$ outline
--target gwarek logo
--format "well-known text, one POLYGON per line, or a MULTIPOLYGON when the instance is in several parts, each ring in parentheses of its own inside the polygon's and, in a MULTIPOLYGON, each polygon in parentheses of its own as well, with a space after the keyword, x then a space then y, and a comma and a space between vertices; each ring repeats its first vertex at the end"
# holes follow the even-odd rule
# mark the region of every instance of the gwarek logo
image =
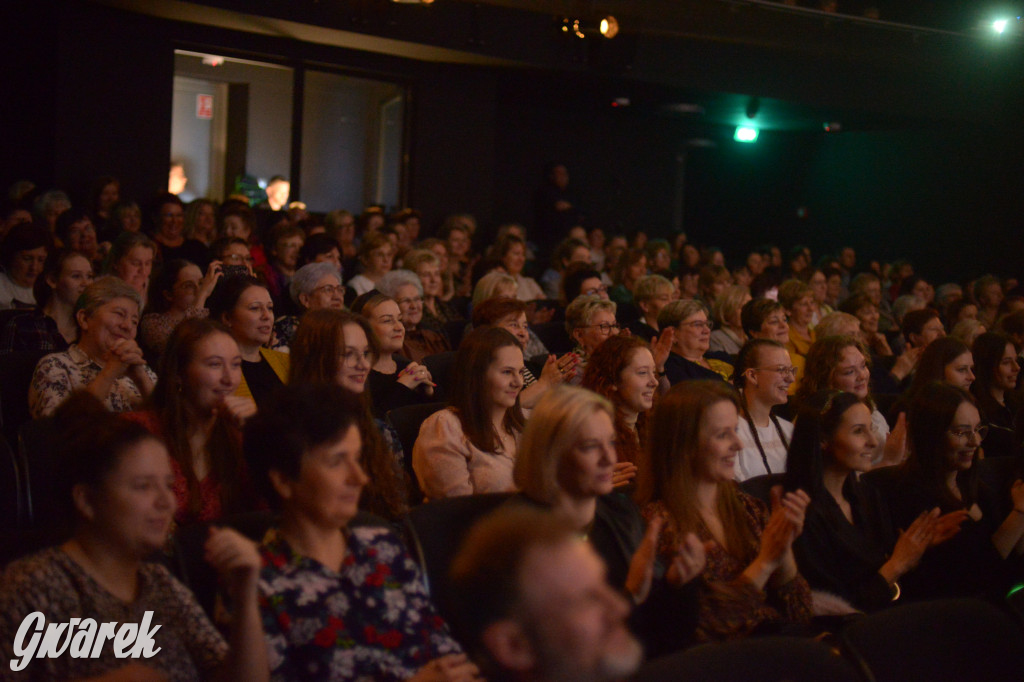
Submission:
POLYGON ((118 628, 116 622, 97 623, 94 619, 72 618, 69 623, 47 623, 42 612, 37 611, 28 615, 19 627, 13 645, 13 651, 18 660, 10 661, 11 670, 17 672, 23 670, 33 658, 58 658, 66 653, 73 658, 99 658, 105 643, 111 639, 116 658, 151 658, 161 651, 161 647, 155 647, 154 635, 162 626, 151 627, 153 611, 146 611, 141 624, 124 623, 118 628))

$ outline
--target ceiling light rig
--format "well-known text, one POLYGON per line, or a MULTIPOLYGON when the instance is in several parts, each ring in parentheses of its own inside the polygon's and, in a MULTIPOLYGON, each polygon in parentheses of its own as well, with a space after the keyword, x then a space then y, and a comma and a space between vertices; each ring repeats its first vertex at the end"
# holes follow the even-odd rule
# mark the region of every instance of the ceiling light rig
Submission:
POLYGON ((588 21, 583 19, 566 17, 562 20, 561 29, 563 33, 568 33, 574 35, 580 39, 599 35, 609 39, 614 38, 618 33, 620 28, 618 22, 614 16, 608 15, 596 21, 588 21))

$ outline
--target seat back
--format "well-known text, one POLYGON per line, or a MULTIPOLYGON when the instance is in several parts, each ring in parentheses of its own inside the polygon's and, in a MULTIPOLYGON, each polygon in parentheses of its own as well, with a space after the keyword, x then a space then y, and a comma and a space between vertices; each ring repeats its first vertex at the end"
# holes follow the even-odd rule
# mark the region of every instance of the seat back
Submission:
POLYGON ((443 331, 450 343, 451 348, 457 350, 466 331, 468 322, 464 319, 451 320, 443 324, 443 331))
POLYGON ((636 682, 675 682, 679 680, 712 680, 719 682, 817 682, 826 680, 830 682, 860 682, 856 668, 826 645, 806 638, 786 637, 758 637, 731 642, 706 644, 679 653, 656 659, 645 665, 630 679, 636 682))
POLYGON ((771 489, 777 485, 782 485, 785 474, 781 473, 774 473, 754 477, 741 482, 739 485, 742 491, 767 503, 771 504, 771 489))
POLYGON ((56 482, 52 473, 58 467, 56 452, 59 442, 53 417, 25 422, 19 430, 18 444, 26 504, 27 520, 29 525, 36 529, 44 529, 63 521, 63 500, 57 498, 61 494, 56 488, 56 482))
POLYGON ((423 498, 423 494, 419 486, 412 464, 412 457, 413 447, 419 434, 420 427, 426 418, 445 407, 445 402, 430 402, 432 403, 415 404, 396 408, 387 412, 386 419, 397 432, 403 451, 403 463, 411 486, 410 495, 411 502, 419 503, 423 498))
POLYGON ((556 322, 552 321, 530 326, 531 329, 541 341, 550 353, 561 356, 559 355, 572 351, 574 346, 573 342, 566 330, 564 322, 556 322))
POLYGON ((17 352, 0 356, 0 426, 9 443, 17 442, 20 427, 31 419, 28 402, 28 393, 35 368, 41 358, 49 352, 36 351, 38 352, 17 352))
POLYGON ((450 612, 450 584, 448 578, 448 570, 465 536, 474 523, 510 498, 513 493, 490 493, 486 494, 455 497, 433 501, 412 509, 406 515, 403 525, 408 549, 421 568, 424 581, 435 605, 444 617, 450 612))
POLYGON ((990 603, 972 599, 951 599, 906 604, 869 615, 850 624, 843 631, 841 641, 848 655, 877 682, 894 682, 911 678, 936 682, 979 680, 990 682, 1018 682, 1024 675, 1024 631, 1013 617, 990 603))
POLYGON ((435 398, 441 400, 448 400, 453 386, 453 376, 457 351, 446 351, 424 357, 422 362, 427 368, 436 385, 434 393, 435 398))

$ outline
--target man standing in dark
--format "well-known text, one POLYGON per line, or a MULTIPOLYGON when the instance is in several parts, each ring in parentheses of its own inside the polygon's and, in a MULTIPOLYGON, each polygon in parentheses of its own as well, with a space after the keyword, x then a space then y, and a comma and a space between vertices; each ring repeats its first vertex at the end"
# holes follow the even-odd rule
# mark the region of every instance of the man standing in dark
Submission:
POLYGON ((567 235, 571 227, 581 224, 583 217, 575 197, 569 190, 569 173, 567 167, 559 162, 552 162, 546 167, 544 183, 538 189, 535 196, 535 230, 533 235, 545 253, 550 253, 551 248, 567 235))

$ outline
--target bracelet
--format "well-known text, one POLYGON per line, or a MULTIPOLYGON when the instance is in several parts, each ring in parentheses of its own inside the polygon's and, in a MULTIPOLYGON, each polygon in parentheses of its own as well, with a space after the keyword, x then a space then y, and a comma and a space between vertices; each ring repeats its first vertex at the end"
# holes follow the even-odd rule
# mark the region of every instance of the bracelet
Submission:
POLYGON ((901 594, 901 589, 898 581, 894 581, 894 582, 890 588, 891 601, 896 601, 900 598, 901 594))

